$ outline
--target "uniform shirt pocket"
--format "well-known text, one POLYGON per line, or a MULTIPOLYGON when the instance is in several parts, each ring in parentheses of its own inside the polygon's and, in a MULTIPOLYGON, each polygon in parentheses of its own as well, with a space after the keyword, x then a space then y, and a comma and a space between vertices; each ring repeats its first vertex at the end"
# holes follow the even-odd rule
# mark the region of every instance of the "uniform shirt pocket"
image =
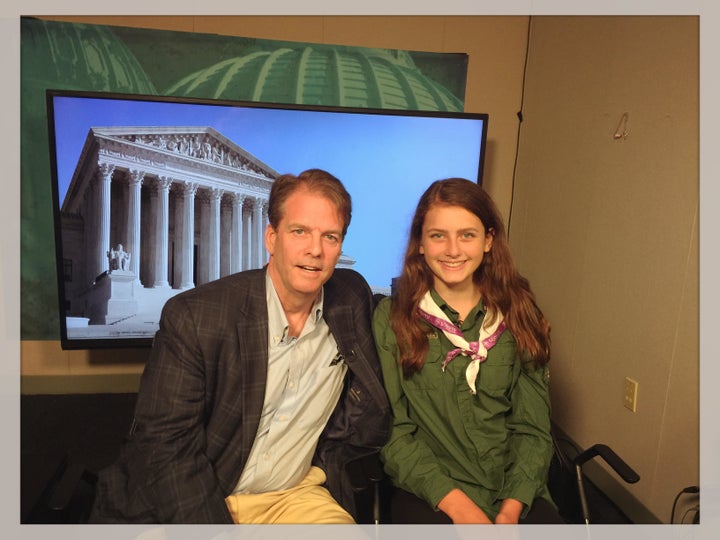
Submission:
POLYGON ((488 352, 488 357, 480 366, 477 382, 478 388, 491 395, 496 396, 504 394, 509 391, 513 383, 514 367, 517 351, 516 344, 510 333, 506 331, 492 348, 488 352))
POLYGON ((422 369, 411 376, 406 380, 406 387, 407 391, 419 390, 424 391, 432 389, 438 389, 442 383, 442 363, 444 359, 444 353, 436 333, 433 332, 428 334, 428 352, 422 369))

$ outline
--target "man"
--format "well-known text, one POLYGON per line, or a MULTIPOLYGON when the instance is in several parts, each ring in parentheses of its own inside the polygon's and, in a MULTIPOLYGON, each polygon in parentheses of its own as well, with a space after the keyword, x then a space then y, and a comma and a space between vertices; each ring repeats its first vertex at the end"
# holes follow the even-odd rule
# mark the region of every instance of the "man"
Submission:
POLYGON ((355 271, 335 268, 351 216, 351 200, 340 181, 325 171, 311 169, 297 176, 283 175, 274 182, 269 199, 269 224, 264 237, 270 257, 266 268, 238 273, 175 296, 166 303, 150 357, 143 373, 135 414, 135 428, 117 463, 101 472, 92 520, 100 522, 209 523, 352 523, 355 510, 351 486, 343 473, 348 461, 375 452, 386 442, 390 427, 389 409, 370 328, 372 297, 366 282, 355 271))

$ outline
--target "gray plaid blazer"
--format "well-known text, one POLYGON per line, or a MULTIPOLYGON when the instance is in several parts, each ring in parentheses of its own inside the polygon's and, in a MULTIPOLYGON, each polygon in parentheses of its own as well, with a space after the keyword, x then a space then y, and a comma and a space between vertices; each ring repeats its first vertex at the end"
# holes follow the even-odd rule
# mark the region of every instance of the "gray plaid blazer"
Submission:
MULTIPOLYGON (((251 449, 263 406, 267 368, 268 321, 265 294, 265 270, 251 270, 223 278, 178 295, 166 302, 150 356, 143 373, 135 411, 134 427, 116 462, 100 472, 91 522, 177 523, 233 523, 224 501, 237 483, 251 449)), ((325 286, 324 317, 349 368, 344 391, 319 441, 314 462, 326 471, 330 493, 353 515, 355 511, 352 489, 344 472, 348 461, 377 451, 386 441, 390 430, 390 411, 370 326, 373 303, 370 289, 358 272, 337 268, 325 286)))

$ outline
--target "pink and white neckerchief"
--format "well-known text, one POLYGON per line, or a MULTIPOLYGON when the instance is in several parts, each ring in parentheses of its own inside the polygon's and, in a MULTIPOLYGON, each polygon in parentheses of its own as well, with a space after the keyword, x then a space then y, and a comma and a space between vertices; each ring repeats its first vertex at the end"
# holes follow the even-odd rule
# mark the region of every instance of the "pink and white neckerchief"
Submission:
MULTIPOLYGON (((471 361, 466 370, 466 378, 472 394, 476 394, 475 382, 480 368, 480 364, 486 360, 489 349, 496 344, 498 339, 507 326, 500 312, 491 326, 486 327, 483 323, 477 341, 467 342, 459 328, 453 324, 432 298, 429 290, 421 300, 418 307, 418 314, 431 325, 441 330, 456 348, 449 351, 442 365, 443 372, 451 360, 460 354, 470 357, 471 361)), ((488 311, 486 318, 491 315, 488 311)))

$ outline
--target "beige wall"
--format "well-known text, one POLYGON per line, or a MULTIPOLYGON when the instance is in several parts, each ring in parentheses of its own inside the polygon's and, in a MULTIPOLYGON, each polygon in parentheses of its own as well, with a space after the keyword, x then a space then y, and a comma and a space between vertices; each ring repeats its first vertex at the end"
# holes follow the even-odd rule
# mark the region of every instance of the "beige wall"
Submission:
MULTIPOLYGON (((521 270, 530 280, 553 326, 552 395, 555 421, 579 444, 608 443, 641 474, 639 484, 623 487, 607 475, 610 490, 640 502, 639 518, 667 521, 674 497, 681 488, 698 484, 698 31, 697 18, 605 17, 532 17, 532 23, 516 184, 513 179, 518 129, 517 113, 523 100, 523 79, 529 17, 78 17, 54 19, 276 39, 445 52, 467 52, 470 58, 465 110, 490 113, 489 152, 486 157, 485 186, 508 217, 514 189, 511 240, 521 270), (622 385, 626 375, 639 381, 639 406, 635 414, 622 406, 622 385), (612 137, 624 112, 629 112, 629 137, 617 141, 612 137)), ((53 342, 22 342, 23 392, 124 391, 135 386, 147 351, 63 351, 53 342)))
POLYGON ((699 483, 698 186, 698 18, 666 17, 533 17, 511 240, 520 266, 530 280, 553 326, 554 357, 550 366, 554 421, 584 447, 600 441, 609 445, 636 469, 642 479, 628 491, 664 522, 669 520, 673 498, 682 488, 699 483), (626 375, 639 382, 637 412, 632 412, 623 406, 623 383, 626 375), (628 138, 612 138, 625 111, 628 115, 628 138))

